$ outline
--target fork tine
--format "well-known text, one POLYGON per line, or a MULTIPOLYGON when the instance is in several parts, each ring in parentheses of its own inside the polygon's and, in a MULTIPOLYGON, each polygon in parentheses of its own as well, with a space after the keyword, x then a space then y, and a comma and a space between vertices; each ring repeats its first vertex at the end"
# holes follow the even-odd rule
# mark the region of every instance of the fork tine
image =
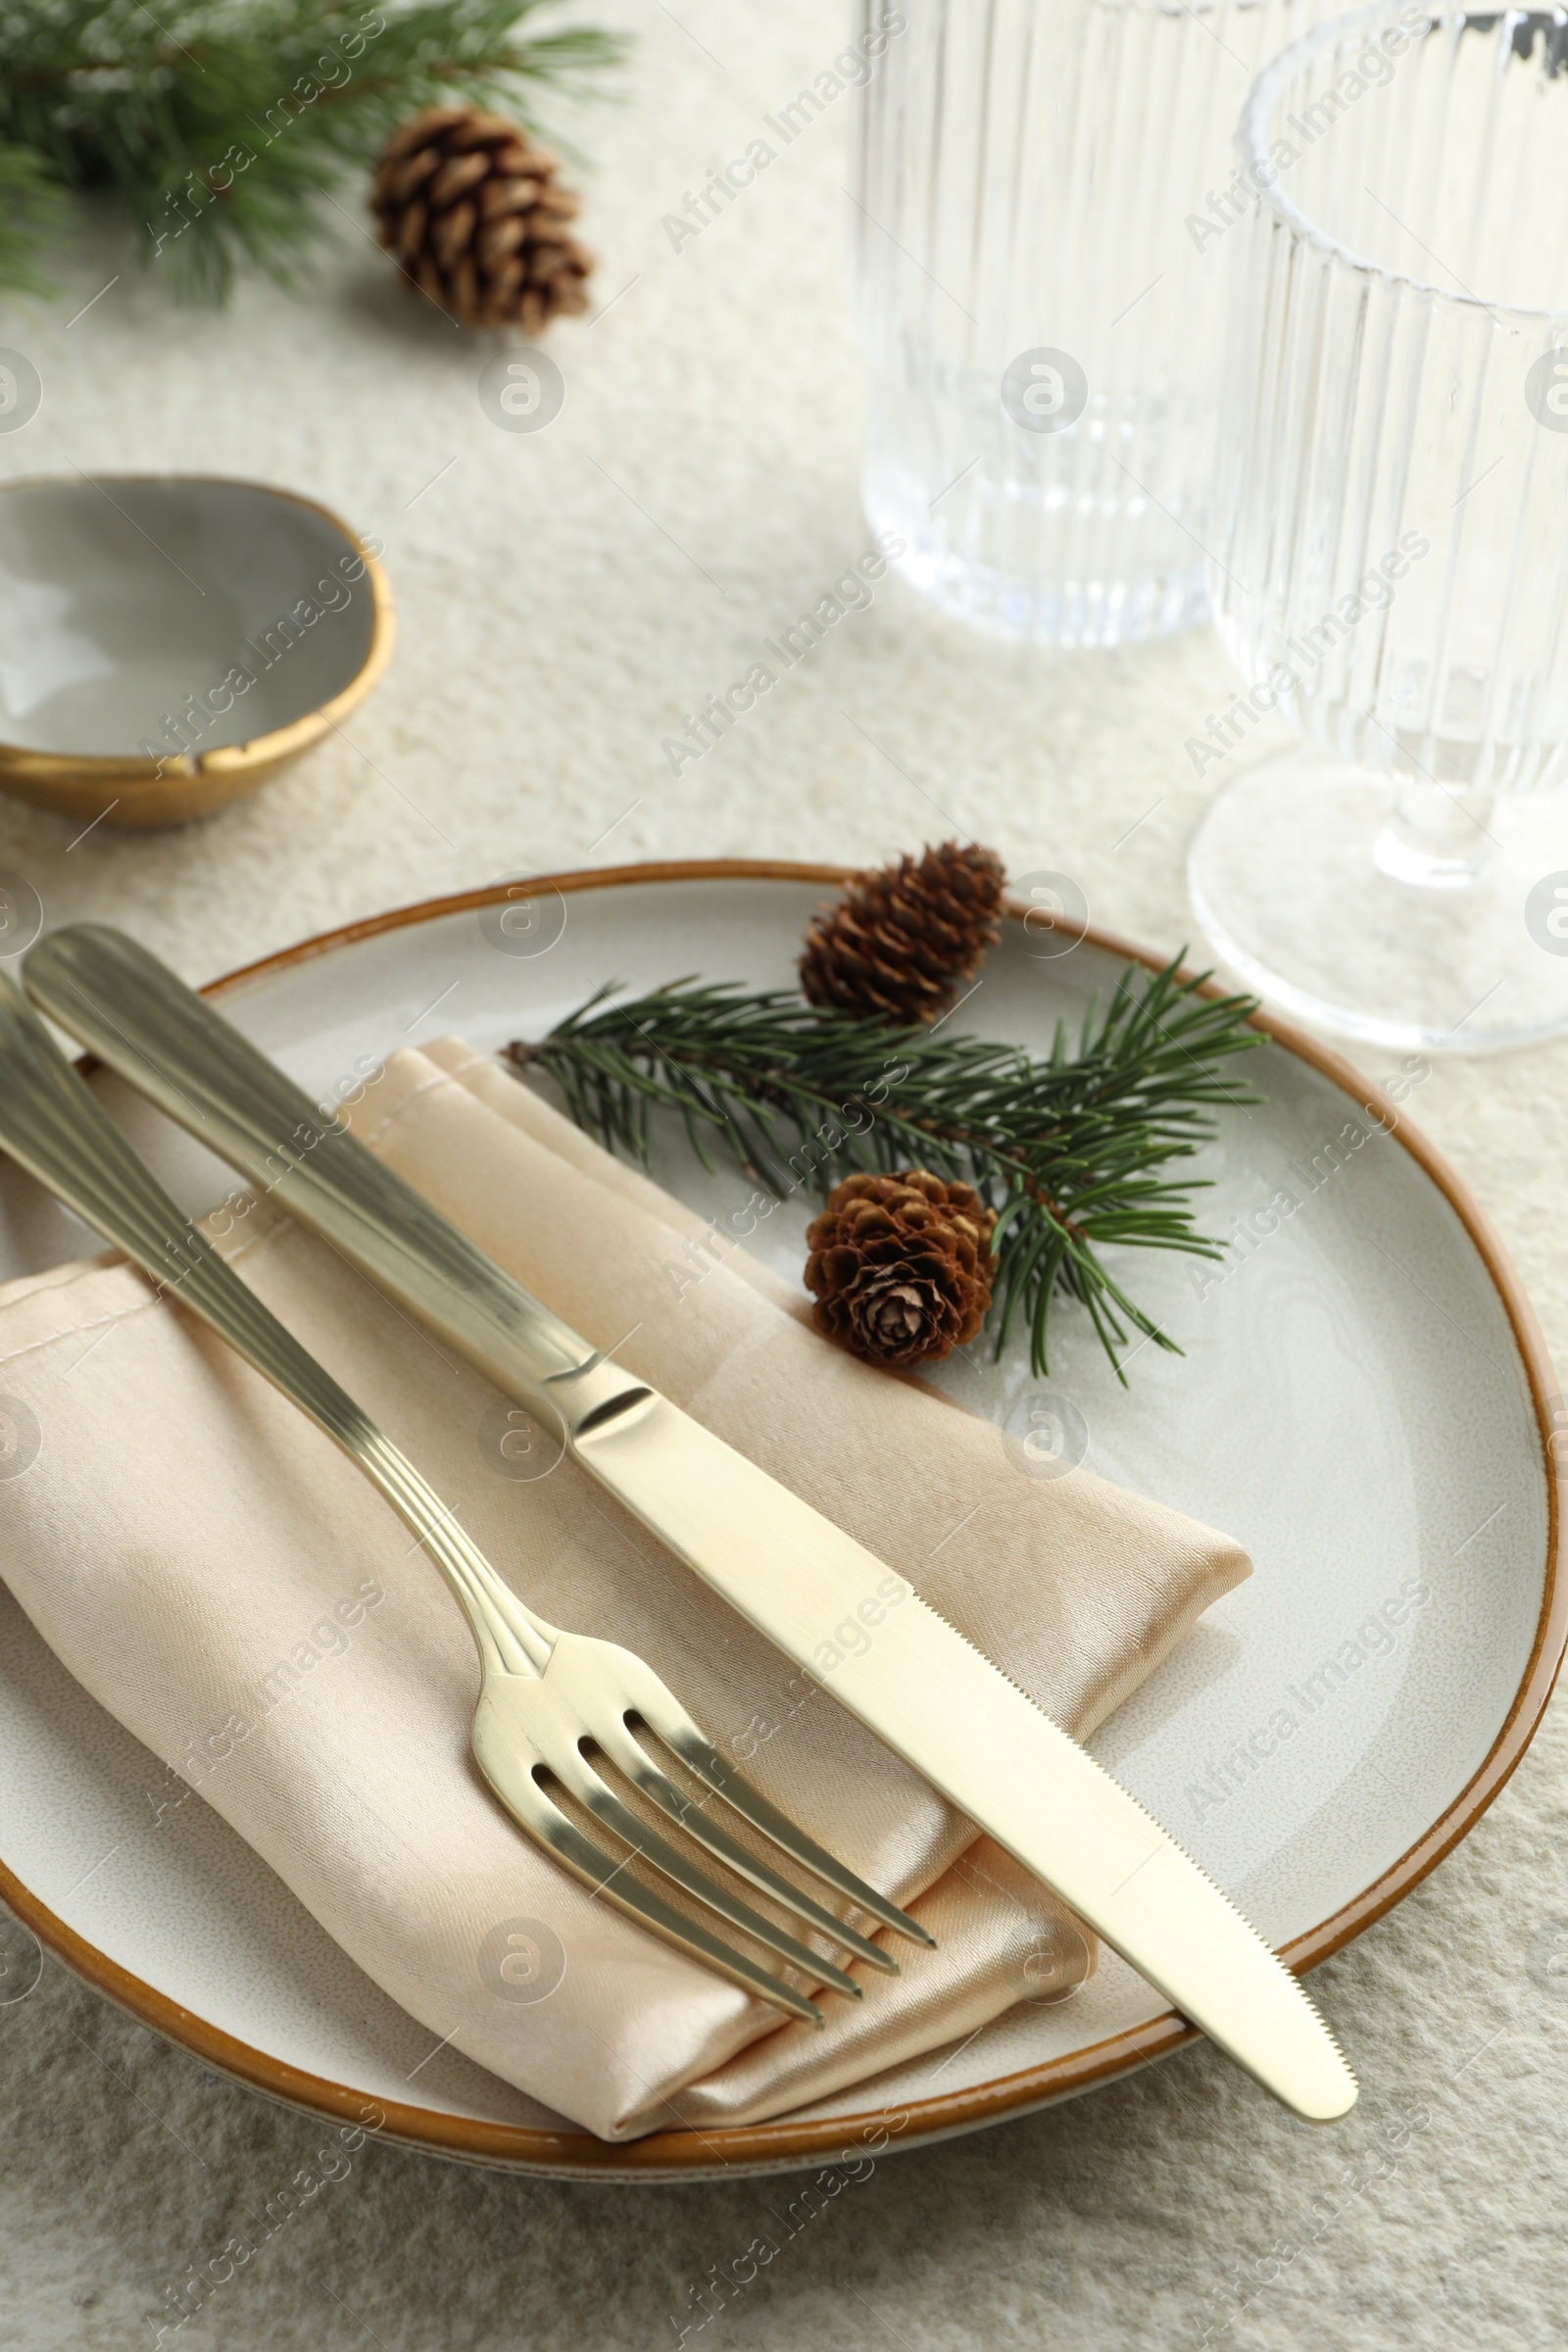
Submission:
POLYGON ((669 1818, 750 1883, 843 1946, 857 1959, 889 1974, 899 1974, 897 1960, 750 1851, 710 1817, 702 1806, 658 1767, 628 1730, 623 1720, 597 1728, 594 1736, 623 1775, 669 1818))
MULTIPOLYGON (((590 1889, 696 1959, 798 2020, 819 2028, 826 2022, 816 2004, 744 1954, 731 1947, 631 1877, 623 1868, 628 1856, 615 1863, 553 1802, 538 1783, 527 1777, 524 1783, 503 1789, 492 1781, 497 1794, 519 1825, 590 1889)), ((808 1954, 813 1974, 821 1972, 814 1955, 808 1954)))
MULTIPOLYGON (((935 1939, 916 1922, 813 1840, 725 1760, 651 1669, 626 1677, 634 1693, 634 1710, 698 1779, 719 1795, 801 1865, 891 1930, 918 1944, 935 1949, 935 1939)), ((848 1933, 839 1922, 833 1932, 842 1936, 848 1933)), ((625 1672, 626 1652, 616 1661, 625 1672)))
POLYGON ((547 1766, 572 1794, 639 1854, 638 1855, 734 1926, 822 1984, 855 1999, 861 1998, 861 1987, 840 1969, 708 1878, 619 1799, 575 1746, 546 1758, 547 1766))

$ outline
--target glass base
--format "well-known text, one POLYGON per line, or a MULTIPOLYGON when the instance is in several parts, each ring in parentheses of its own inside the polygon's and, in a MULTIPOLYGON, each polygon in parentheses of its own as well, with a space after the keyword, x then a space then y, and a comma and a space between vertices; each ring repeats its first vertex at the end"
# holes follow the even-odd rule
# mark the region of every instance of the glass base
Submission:
POLYGON ((862 484, 866 515, 875 534, 896 534, 905 548, 890 567, 947 613, 1004 640, 1065 649, 1101 649, 1152 641, 1204 624, 1211 612, 1202 559, 1156 570, 1147 567, 1148 523, 1126 515, 1045 514, 1037 503, 1017 501, 986 529, 976 523, 979 493, 952 502, 954 513, 893 468, 872 464, 862 484))
POLYGON ((1568 791, 1507 794, 1493 800, 1351 770, 1304 747, 1251 769, 1223 791, 1200 822, 1189 854, 1188 880, 1195 915, 1212 947, 1247 987, 1294 1017, 1348 1037, 1432 1053, 1480 1054, 1529 1045, 1568 1032, 1568 791))

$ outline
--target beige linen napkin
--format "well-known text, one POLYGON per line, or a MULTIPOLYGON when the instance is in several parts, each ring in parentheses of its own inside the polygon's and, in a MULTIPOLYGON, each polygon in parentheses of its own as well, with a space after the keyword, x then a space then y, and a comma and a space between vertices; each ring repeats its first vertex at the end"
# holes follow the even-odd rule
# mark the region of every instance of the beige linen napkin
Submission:
MULTIPOLYGON (((826 2031, 787 2024, 591 1896, 530 1844, 490 1798, 466 1752, 478 1667, 464 1619, 404 1529, 326 1440, 187 1313, 116 1259, 53 1269, 0 1291, 0 1387, 35 1413, 43 1441, 31 1467, 0 1484, 0 1565, 23 1607, 71 1671, 132 1733, 198 1788, 369 1976, 438 2037, 603 2137, 765 2118, 965 2034, 1017 2001, 1069 1991, 1093 1964, 1083 1935, 1040 1887, 659 1546, 569 1460, 528 1480, 509 1402, 292 1220, 243 1195, 208 1226, 245 1278, 414 1458, 499 1568, 543 1616, 644 1654, 725 1750, 850 1865, 913 1909, 940 1940, 931 1954, 900 1945, 901 1977, 871 1977, 860 2004, 825 1995, 826 2031)), ((835 1351, 809 1330, 791 1288, 594 1145, 532 1093, 456 1040, 395 1056, 350 1114, 356 1131, 563 1317, 872 1546, 1059 1719, 1085 1734, 1134 1688, 1249 1563, 1229 1540, 1080 1471, 1044 1483, 1018 1473, 993 1426, 835 1351)))

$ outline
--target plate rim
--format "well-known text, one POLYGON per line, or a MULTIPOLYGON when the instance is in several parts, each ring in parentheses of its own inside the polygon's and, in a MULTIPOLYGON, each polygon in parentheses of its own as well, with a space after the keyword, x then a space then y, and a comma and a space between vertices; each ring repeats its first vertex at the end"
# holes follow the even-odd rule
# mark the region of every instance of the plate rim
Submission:
MULTIPOLYGON (((497 2123, 368 2095, 261 2051, 131 1974, 52 1913, 0 1860, 0 1895, 42 1945, 106 1997, 214 2069, 284 2104, 435 2154, 516 2172, 565 2178, 654 2181, 769 2172, 828 2163, 873 2142, 910 2148, 1095 2088, 1200 2037, 1171 2011, 1059 2057, 936 2097, 824 2118, 662 2132, 619 2144, 584 2132, 497 2123)), ((1497 1232, 1464 1181, 1411 1118, 1344 1055, 1287 1020, 1260 1009, 1251 1025, 1328 1079, 1398 1141, 1455 1209, 1502 1303, 1523 1364, 1539 1433, 1547 1505, 1545 1580, 1534 1640, 1518 1688, 1488 1754, 1441 1816, 1368 1886, 1283 1947, 1282 1956, 1298 1976, 1341 1949, 1404 1898, 1467 1835, 1512 1776, 1539 1727, 1568 1645, 1568 1575, 1563 1574, 1565 1527, 1553 1469, 1568 1414, 1543 1332, 1497 1232)), ((529 876, 534 887, 565 893, 673 882, 778 881, 841 886, 860 869, 834 862, 714 858, 656 860, 529 876)), ((321 932, 220 976, 200 991, 213 999, 372 938, 506 901, 515 879, 406 905, 321 932)), ((1153 971, 1172 959, 1092 923, 1081 940, 1153 971)), ((1009 900, 1009 919, 1034 912, 1009 900)), ((1227 993, 1210 978, 1201 993, 1227 993)))

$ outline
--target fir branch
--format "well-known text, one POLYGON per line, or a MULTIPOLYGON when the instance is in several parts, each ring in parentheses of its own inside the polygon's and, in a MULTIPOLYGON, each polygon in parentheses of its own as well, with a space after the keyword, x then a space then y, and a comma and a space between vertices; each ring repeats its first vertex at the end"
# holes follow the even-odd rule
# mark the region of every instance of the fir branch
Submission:
POLYGON ((0 137, 0 285, 33 293, 44 293, 47 281, 37 259, 44 235, 57 220, 62 205, 59 191, 52 185, 44 159, 28 146, 7 142, 0 137))
POLYGON ((846 1172, 918 1167, 972 1183, 998 1213, 993 1318, 999 1354, 1016 1322, 1027 1328, 1033 1371, 1046 1374, 1051 1304, 1064 1291, 1082 1303, 1114 1365, 1132 1328, 1175 1352, 1175 1344, 1127 1295, 1100 1255, 1107 1246, 1177 1250, 1217 1258, 1223 1246, 1198 1231, 1190 1197, 1205 1180, 1161 1173, 1213 1136, 1215 1106, 1259 1100, 1238 1090, 1224 1065, 1262 1040, 1250 1024, 1253 999, 1200 995, 1205 977, 1180 977, 1180 957, 1154 976, 1129 965, 1105 1005, 1091 1004, 1075 1042, 1060 1021, 1046 1058, 938 1025, 910 1030, 809 1004, 796 995, 684 980, 631 1001, 607 986, 538 1042, 516 1041, 507 1052, 518 1072, 544 1071, 559 1085, 571 1117, 609 1150, 650 1166, 654 1112, 675 1110, 705 1167, 715 1144, 777 1199, 806 1186, 823 1196, 846 1172))
MULTIPOLYGON (((322 224, 318 204, 348 168, 369 164, 392 128, 419 107, 456 98, 507 111, 537 131, 537 92, 586 93, 625 52, 621 37, 583 26, 525 36, 517 29, 545 0, 416 0, 415 5, 317 5, 315 0, 166 0, 153 15, 136 0, 47 0, 0 13, 0 146, 33 157, 35 173, 62 189, 106 190, 145 232, 147 250, 181 296, 221 301, 243 257, 288 284, 322 224)), ((32 266, 42 223, 11 220, 0 248, 0 284, 22 284, 32 266)))

